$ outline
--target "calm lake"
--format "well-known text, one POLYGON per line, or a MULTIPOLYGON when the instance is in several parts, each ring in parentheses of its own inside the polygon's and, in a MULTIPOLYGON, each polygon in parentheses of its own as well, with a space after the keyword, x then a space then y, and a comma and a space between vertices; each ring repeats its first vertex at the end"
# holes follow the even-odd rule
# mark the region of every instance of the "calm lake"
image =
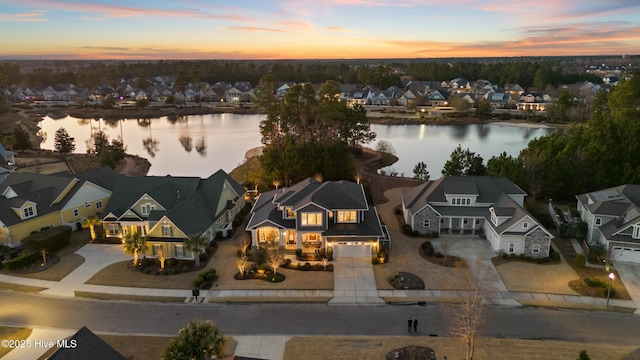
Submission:
MULTIPOLYGON (((111 138, 122 138, 128 152, 148 159, 152 165, 148 175, 200 176, 207 177, 220 168, 228 172, 241 163, 247 150, 260 146, 259 124, 265 115, 212 114, 208 115, 194 115, 176 119, 163 118, 149 119, 127 119, 119 121, 85 120, 69 117, 56 120, 46 117, 41 121, 42 149, 53 149, 56 130, 63 126, 76 141, 76 152, 85 153, 92 145, 92 133, 102 130, 111 138)), ((413 167, 420 161, 425 162, 432 178, 438 178, 445 162, 458 144, 479 154, 486 160, 505 151, 511 155, 517 155, 531 139, 550 133, 555 129, 524 127, 500 124, 472 125, 379 125, 373 124, 372 128, 378 135, 376 141, 385 140, 391 143, 400 159, 390 169, 411 178, 413 167)), ((375 148, 375 142, 370 147, 375 148)))

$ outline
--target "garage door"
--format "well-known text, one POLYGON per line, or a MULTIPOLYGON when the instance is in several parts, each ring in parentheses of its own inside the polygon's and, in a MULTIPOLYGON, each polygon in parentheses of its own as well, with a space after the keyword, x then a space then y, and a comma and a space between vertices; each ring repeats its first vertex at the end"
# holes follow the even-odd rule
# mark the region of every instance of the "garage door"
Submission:
POLYGON ((365 257, 367 258, 371 256, 371 244, 365 243, 343 243, 334 245, 334 252, 333 254, 334 258, 343 257, 341 258, 352 257, 365 257))
POLYGON ((614 247, 614 252, 613 257, 614 261, 629 262, 636 263, 640 263, 640 248, 620 248, 614 247))

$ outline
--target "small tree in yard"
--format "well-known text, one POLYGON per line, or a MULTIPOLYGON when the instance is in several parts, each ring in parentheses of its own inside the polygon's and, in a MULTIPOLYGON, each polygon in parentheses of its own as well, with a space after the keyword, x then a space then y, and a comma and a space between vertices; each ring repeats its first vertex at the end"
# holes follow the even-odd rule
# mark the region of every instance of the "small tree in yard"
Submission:
POLYGON ((224 335, 221 330, 216 327, 213 322, 206 320, 193 320, 184 327, 180 329, 177 336, 173 338, 168 346, 164 351, 162 357, 163 360, 203 360, 207 359, 218 358, 222 356, 225 342, 224 335))
MULTIPOLYGON (((473 271, 475 278, 475 285, 472 278, 465 273, 457 274, 455 277, 460 283, 461 288, 467 291, 460 291, 460 296, 458 304, 449 306, 446 310, 451 321, 450 327, 451 335, 458 338, 460 342, 465 348, 465 360, 472 360, 474 355, 476 338, 478 329, 485 321, 485 308, 482 302, 487 298, 488 292, 493 288, 493 274, 488 266, 478 261, 475 264, 473 271)), ((456 268, 460 273, 462 268, 456 268)))
POLYGON ((445 259, 445 261, 446 261, 449 255, 449 253, 454 244, 454 241, 449 240, 445 238, 439 242, 441 248, 442 248, 445 259))
POLYGON ((65 128, 61 127, 56 131, 55 136, 54 143, 54 147, 56 151, 62 154, 67 154, 72 153, 75 149, 75 139, 69 135, 65 128))
POLYGON ((246 256, 242 256, 236 260, 236 265, 242 278, 244 277, 244 274, 248 261, 246 256))
POLYGON ((275 282, 275 276, 277 272, 277 268, 281 266, 283 262, 285 257, 285 252, 283 247, 273 246, 267 250, 267 261, 272 268, 274 273, 273 278, 275 282))
POLYGON ((135 232, 128 234, 125 238, 124 249, 126 254, 134 256, 133 262, 134 266, 138 266, 138 259, 140 254, 146 247, 146 237, 142 237, 139 232, 135 232))
POLYGON ((419 180, 429 180, 430 176, 429 172, 427 170, 427 166, 424 162, 420 162, 414 167, 413 171, 414 175, 414 179, 419 180))
POLYGON ((87 227, 90 229, 90 233, 92 242, 96 240, 97 236, 96 235, 95 226, 97 226, 101 224, 101 219, 96 216, 89 216, 83 221, 83 225, 86 229, 87 227))
POLYGON ((247 257, 247 252, 251 245, 251 241, 249 239, 245 238, 243 238, 240 243, 241 257, 247 257))
POLYGON ((576 360, 590 360, 590 358, 586 350, 582 350, 579 355, 579 358, 576 360))
POLYGON ((160 249, 158 254, 158 258, 160 262, 161 271, 162 270, 164 270, 165 266, 166 256, 165 251, 162 249, 160 249))
POLYGON ((187 250, 192 251, 194 255, 195 264, 196 268, 200 266, 200 254, 204 252, 208 245, 208 241, 206 237, 201 233, 196 234, 191 234, 185 242, 184 245, 187 250))

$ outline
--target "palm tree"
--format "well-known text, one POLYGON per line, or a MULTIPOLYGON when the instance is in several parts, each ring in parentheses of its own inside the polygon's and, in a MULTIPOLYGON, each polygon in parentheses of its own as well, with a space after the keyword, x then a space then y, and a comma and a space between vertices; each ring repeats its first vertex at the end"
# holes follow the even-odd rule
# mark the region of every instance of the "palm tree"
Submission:
POLYGON ((198 360, 211 359, 214 355, 217 359, 222 356, 225 341, 223 332, 215 326, 213 322, 208 320, 193 320, 184 327, 180 329, 177 336, 173 338, 168 346, 164 351, 162 358, 164 360, 198 360))
POLYGON ((138 266, 138 259, 139 255, 142 251, 142 250, 146 248, 146 237, 142 237, 139 232, 134 232, 127 235, 125 239, 124 247, 125 253, 134 257, 134 266, 138 266))
POLYGON ((192 251, 194 255, 195 264, 196 268, 200 266, 200 260, 199 255, 204 252, 208 245, 208 241, 206 237, 201 233, 196 234, 191 234, 185 242, 184 245, 187 250, 192 251))
POLYGON ((87 228, 87 226, 90 230, 91 238, 92 242, 96 240, 96 235, 95 226, 99 226, 101 223, 101 219, 96 216, 88 216, 83 222, 83 227, 87 228))

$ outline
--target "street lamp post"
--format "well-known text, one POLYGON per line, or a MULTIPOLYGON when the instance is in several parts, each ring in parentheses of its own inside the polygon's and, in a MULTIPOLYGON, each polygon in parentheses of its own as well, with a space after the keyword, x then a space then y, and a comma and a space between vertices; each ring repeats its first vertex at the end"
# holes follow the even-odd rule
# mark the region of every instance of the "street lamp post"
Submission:
POLYGON ((606 304, 607 308, 609 306, 610 294, 611 290, 612 282, 615 276, 613 272, 611 272, 608 277, 609 277, 609 285, 607 295, 607 300, 606 304))

